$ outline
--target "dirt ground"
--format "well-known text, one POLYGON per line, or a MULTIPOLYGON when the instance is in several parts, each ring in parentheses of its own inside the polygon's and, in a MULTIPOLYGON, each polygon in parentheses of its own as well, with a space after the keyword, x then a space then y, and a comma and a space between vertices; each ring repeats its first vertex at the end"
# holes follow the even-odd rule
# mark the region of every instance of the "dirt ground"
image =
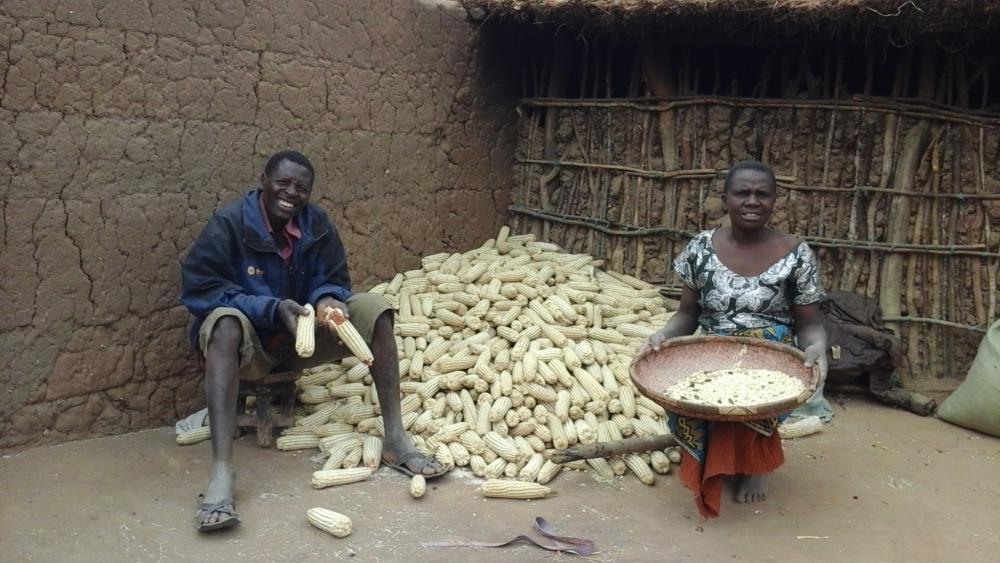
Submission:
POLYGON ((560 534, 592 539, 600 551, 595 561, 995 561, 1000 549, 1000 440, 852 397, 835 397, 836 419, 823 433, 786 444, 786 463, 773 478, 770 499, 761 505, 724 504, 720 518, 702 523, 687 491, 674 476, 659 476, 655 487, 646 487, 631 477, 603 485, 584 473, 566 472, 552 483, 559 495, 540 501, 483 500, 475 489, 479 479, 462 470, 432 484, 423 500, 409 498, 406 478, 383 467, 370 482, 317 491, 309 486, 312 453, 257 448, 252 434, 239 439, 236 450, 239 469, 237 505, 244 521, 236 530, 201 536, 192 527, 196 497, 208 471, 209 443, 176 447, 170 427, 40 448, 0 458, 0 561, 304 561, 355 558, 359 561, 463 561, 484 556, 496 561, 574 560, 576 556, 549 553, 525 544, 492 551, 421 546, 432 541, 501 541, 530 532, 534 516, 545 516, 560 534), (313 506, 331 507, 352 517, 355 532, 341 540, 309 527, 304 512, 313 506))

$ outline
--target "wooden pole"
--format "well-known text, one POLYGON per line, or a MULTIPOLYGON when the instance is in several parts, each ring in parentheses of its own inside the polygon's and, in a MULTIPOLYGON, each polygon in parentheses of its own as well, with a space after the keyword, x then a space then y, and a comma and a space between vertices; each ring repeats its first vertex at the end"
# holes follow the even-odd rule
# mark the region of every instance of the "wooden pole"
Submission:
MULTIPOLYGON (((548 82, 546 86, 546 96, 551 97, 561 97, 565 95, 568 82, 568 71, 573 44, 564 37, 556 36, 553 40, 553 53, 550 61, 548 82)), ((555 137, 559 118, 558 108, 547 108, 545 114, 544 154, 546 159, 555 159, 557 155, 557 149, 555 137)), ((540 183, 541 209, 549 209, 551 205, 548 184, 556 175, 546 175, 540 183)), ((544 222, 541 235, 542 240, 550 240, 550 226, 549 222, 544 222)))
MULTIPOLYGON (((668 54, 652 43, 647 42, 642 48, 643 71, 649 91, 656 97, 669 97, 677 95, 678 88, 668 54)), ((665 110, 657 113, 659 137, 664 170, 669 172, 679 168, 676 139, 676 118, 673 110, 665 110)), ((660 224, 664 226, 677 227, 678 202, 677 183, 664 179, 663 184, 664 206, 660 224)), ((673 241, 668 239, 666 247, 667 255, 672 257, 674 253, 673 241)))
POLYGON ((603 458, 630 453, 635 453, 656 450, 660 450, 676 445, 676 439, 671 434, 664 434, 655 436, 637 437, 620 440, 587 444, 581 444, 563 449, 551 450, 547 452, 548 459, 554 463, 560 464, 578 460, 597 458, 603 458))
MULTIPOLYGON (((917 171, 928 147, 929 141, 930 121, 922 120, 915 123, 904 136, 893 176, 893 188, 904 191, 915 191, 917 171)), ((898 317, 902 314, 904 256, 897 254, 890 254, 884 257, 880 273, 879 294, 879 302, 882 313, 887 317, 898 317)), ((886 241, 891 244, 905 243, 909 235, 909 227, 911 212, 911 198, 905 195, 896 195, 891 202, 886 230, 886 241)), ((935 84, 937 68, 935 52, 931 48, 922 49, 918 91, 918 96, 932 98, 935 92, 935 84)), ((902 336, 901 326, 897 323, 886 323, 898 335, 902 336)))

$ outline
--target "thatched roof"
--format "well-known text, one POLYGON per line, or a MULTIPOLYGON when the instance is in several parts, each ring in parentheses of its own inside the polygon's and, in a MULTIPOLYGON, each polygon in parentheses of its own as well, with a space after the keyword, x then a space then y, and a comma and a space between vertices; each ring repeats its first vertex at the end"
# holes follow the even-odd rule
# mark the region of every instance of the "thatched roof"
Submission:
POLYGON ((919 35, 944 34, 973 34, 1000 30, 1000 0, 460 0, 461 4, 476 18, 522 23, 549 23, 570 26, 574 28, 622 32, 624 28, 642 33, 658 30, 695 29, 725 32, 737 30, 781 30, 787 33, 809 32, 822 34, 861 33, 883 30, 897 36, 901 34, 911 39, 919 35))

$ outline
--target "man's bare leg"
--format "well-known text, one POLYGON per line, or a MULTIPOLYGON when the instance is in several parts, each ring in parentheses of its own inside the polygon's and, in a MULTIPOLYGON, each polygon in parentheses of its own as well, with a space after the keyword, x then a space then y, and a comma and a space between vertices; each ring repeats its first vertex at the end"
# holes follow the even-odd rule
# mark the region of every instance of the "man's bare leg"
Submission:
POLYGON ((370 371, 375 384, 385 429, 385 436, 383 446, 383 458, 392 463, 407 456, 406 467, 415 473, 430 475, 441 472, 445 468, 432 457, 421 454, 411 457, 411 453, 417 451, 403 429, 401 416, 398 363, 391 313, 387 312, 379 316, 375 324, 372 339, 372 352, 375 359, 370 371))
MULTIPOLYGON (((242 337, 242 327, 235 317, 226 316, 219 319, 213 329, 206 355, 206 390, 213 457, 208 487, 205 491, 203 503, 210 504, 233 498, 235 474, 232 462, 232 446, 235 429, 236 406, 239 384, 239 348, 242 337)), ((230 516, 217 512, 201 515, 202 523, 210 526, 230 516)))
POLYGON ((762 502, 766 500, 769 474, 761 475, 741 475, 737 487, 734 500, 739 503, 749 503, 762 502))

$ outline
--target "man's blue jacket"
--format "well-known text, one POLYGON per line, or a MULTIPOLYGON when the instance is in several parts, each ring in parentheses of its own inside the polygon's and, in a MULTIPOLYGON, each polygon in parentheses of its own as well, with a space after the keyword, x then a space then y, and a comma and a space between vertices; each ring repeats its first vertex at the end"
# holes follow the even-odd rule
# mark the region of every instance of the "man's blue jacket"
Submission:
POLYGON ((302 305, 315 303, 322 297, 328 295, 345 302, 351 293, 346 253, 336 229, 322 209, 310 203, 298 213, 295 219, 303 237, 293 244, 293 253, 287 265, 278 253, 278 248, 264 222, 259 205, 260 189, 254 189, 216 211, 210 219, 189 251, 182 265, 181 300, 195 318, 190 333, 191 342, 197 346, 198 331, 205 317, 214 309, 220 307, 233 307, 244 313, 253 324, 262 342, 272 335, 285 330, 276 314, 277 306, 281 299, 291 299, 302 305))

